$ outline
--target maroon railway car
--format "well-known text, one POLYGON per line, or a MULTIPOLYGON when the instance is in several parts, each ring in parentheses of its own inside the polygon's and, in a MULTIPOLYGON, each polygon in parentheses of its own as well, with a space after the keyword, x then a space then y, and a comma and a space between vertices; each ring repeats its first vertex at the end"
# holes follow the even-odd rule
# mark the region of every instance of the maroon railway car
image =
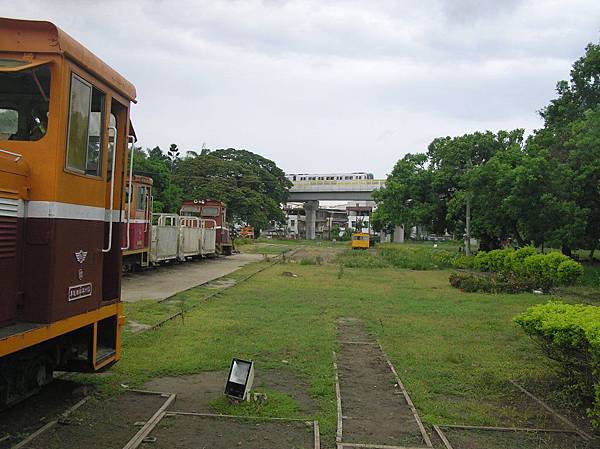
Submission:
POLYGON ((181 216, 192 216, 204 219, 208 228, 216 227, 216 249, 219 254, 228 255, 232 254, 233 247, 229 228, 226 222, 226 208, 223 202, 216 200, 207 199, 205 200, 187 200, 183 201, 180 213, 181 216))
POLYGON ((152 229, 152 192, 153 180, 147 176, 133 175, 128 184, 126 190, 128 205, 123 214, 123 230, 122 234, 121 247, 123 251, 123 267, 125 271, 133 271, 139 267, 144 268, 149 266, 150 250, 150 237, 152 229))

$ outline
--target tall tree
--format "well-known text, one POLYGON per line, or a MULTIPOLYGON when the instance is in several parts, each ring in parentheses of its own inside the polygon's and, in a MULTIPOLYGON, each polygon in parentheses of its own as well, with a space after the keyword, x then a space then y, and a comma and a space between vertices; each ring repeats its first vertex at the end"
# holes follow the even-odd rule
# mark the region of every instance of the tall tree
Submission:
POLYGON ((572 248, 583 247, 593 251, 597 248, 600 235, 600 193, 598 187, 599 171, 598 162, 598 123, 600 111, 600 44, 588 44, 583 56, 573 64, 569 80, 564 80, 557 83, 557 98, 551 100, 549 105, 540 112, 544 122, 544 127, 536 131, 527 144, 534 151, 545 149, 550 152, 554 164, 560 166, 559 170, 563 173, 570 173, 569 179, 561 187, 561 196, 569 195, 570 211, 579 218, 568 231, 557 228, 555 234, 565 254, 570 254, 572 248), (580 220, 583 215, 583 226, 580 220))
POLYGON ((189 156, 179 162, 175 172, 175 180, 182 190, 186 199, 199 199, 208 198, 220 200, 227 204, 229 220, 247 223, 258 229, 266 228, 270 221, 284 222, 284 215, 280 205, 287 200, 287 193, 291 183, 286 179, 283 171, 272 161, 249 151, 230 148, 212 151, 203 151, 199 156, 189 156))
POLYGON ((181 205, 181 198, 182 194, 181 190, 173 181, 170 164, 169 160, 164 155, 158 146, 150 150, 144 151, 140 148, 136 148, 134 154, 134 174, 151 177, 153 180, 153 186, 154 212, 159 213, 178 213, 181 205))

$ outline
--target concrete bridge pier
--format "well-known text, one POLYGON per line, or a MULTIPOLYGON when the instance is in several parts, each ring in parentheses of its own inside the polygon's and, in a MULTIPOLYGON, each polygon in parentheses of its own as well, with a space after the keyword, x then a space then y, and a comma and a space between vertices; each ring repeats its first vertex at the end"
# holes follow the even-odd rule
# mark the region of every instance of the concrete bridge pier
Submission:
POLYGON ((306 239, 311 240, 316 240, 316 213, 319 205, 319 201, 312 200, 304 202, 305 218, 306 239))

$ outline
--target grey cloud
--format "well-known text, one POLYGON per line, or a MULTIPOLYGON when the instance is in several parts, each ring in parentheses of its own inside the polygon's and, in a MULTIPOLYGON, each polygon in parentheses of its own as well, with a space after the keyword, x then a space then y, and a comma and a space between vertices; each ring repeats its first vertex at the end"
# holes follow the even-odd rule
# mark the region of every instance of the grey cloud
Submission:
POLYGON ((205 141, 209 147, 243 147, 266 155, 289 171, 369 170, 380 176, 390 171, 395 161, 407 152, 423 151, 433 137, 487 129, 523 127, 530 131, 541 124, 536 112, 552 98, 556 81, 567 77, 571 63, 582 54, 587 42, 598 39, 600 3, 592 0, 507 0, 425 0, 418 4, 404 0, 332 0, 325 2, 316 0, 150 1, 139 0, 98 2, 53 1, 45 2, 0 0, 0 10, 8 16, 51 19, 137 85, 140 103, 132 108, 136 129, 143 145, 166 147, 174 141, 183 149, 199 149, 205 141))

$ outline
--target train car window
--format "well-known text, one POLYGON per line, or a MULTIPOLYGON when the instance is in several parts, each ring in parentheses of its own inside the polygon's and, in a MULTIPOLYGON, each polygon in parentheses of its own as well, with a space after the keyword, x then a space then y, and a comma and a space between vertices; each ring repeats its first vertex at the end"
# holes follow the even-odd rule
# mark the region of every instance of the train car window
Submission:
POLYGON ((107 172, 107 180, 112 180, 112 160, 114 152, 116 135, 113 129, 117 127, 117 123, 115 115, 111 113, 109 117, 108 145, 108 149, 107 172))
POLYGON ((138 186, 137 193, 136 209, 139 211, 145 211, 147 207, 148 196, 147 195, 146 187, 142 186, 138 186))
POLYGON ((219 209, 218 207, 210 206, 204 206, 202 210, 201 215, 204 217, 215 217, 219 215, 219 209))
POLYGON ((105 94, 100 91, 73 73, 71 83, 69 120, 66 167, 86 175, 97 176, 102 176, 102 129, 104 121, 104 112, 105 94))
POLYGON ((32 69, 13 72, 2 72, 1 68, 13 68, 22 65, 20 61, 0 60, 0 140, 31 141, 37 141, 46 134, 48 127, 51 76, 49 66, 43 66, 32 69))
POLYGON ((0 109, 0 140, 8 140, 12 135, 17 133, 18 129, 18 119, 19 115, 17 110, 11 109, 0 109))

